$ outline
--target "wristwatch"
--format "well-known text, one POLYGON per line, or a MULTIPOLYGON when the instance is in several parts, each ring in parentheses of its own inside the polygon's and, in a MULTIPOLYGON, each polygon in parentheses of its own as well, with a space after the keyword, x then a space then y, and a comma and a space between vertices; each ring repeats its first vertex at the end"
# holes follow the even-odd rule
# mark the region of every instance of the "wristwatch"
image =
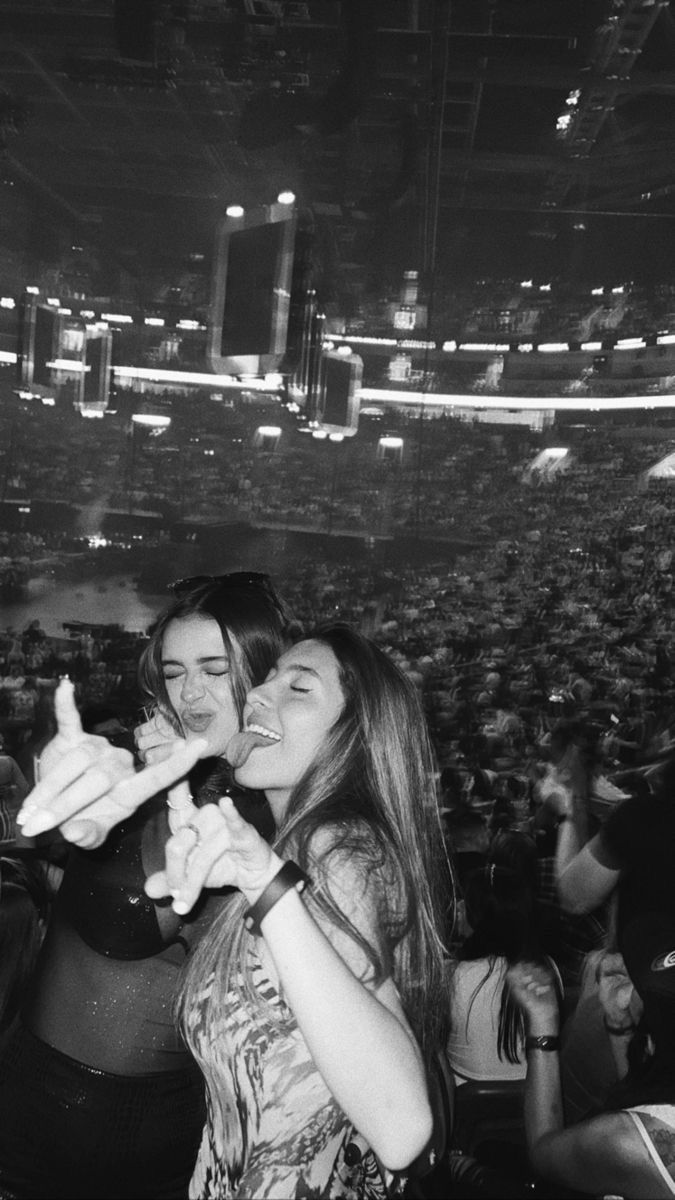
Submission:
POLYGON ((525 1040, 525 1051, 538 1050, 554 1052, 559 1050, 560 1046, 560 1038, 556 1035, 543 1035, 539 1036, 527 1036, 525 1040))

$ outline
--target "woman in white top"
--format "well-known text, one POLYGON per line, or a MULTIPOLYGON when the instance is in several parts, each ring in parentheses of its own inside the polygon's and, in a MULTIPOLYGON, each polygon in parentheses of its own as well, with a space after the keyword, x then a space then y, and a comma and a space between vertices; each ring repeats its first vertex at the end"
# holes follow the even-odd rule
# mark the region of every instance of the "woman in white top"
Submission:
POLYGON ((516 1080, 525 1078, 524 1023, 519 1010, 510 999, 506 978, 509 966, 523 959, 540 959, 536 925, 534 892, 529 882, 515 871, 489 863, 467 876, 464 897, 466 918, 471 931, 458 950, 458 961, 451 966, 451 1032, 448 1043, 448 1057, 458 1085, 468 1080, 516 1080))

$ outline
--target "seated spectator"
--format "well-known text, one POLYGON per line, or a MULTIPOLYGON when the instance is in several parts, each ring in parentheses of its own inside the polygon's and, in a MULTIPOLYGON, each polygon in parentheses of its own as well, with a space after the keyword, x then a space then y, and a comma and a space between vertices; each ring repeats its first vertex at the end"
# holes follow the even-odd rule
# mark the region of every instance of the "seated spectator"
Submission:
POLYGON ((465 915, 470 932, 457 950, 457 961, 450 966, 451 1031, 448 1043, 448 1057, 458 1085, 469 1079, 486 1080, 522 1079, 525 1075, 524 1030, 522 1019, 510 1000, 506 977, 509 966, 523 959, 540 959, 534 907, 534 891, 527 881, 515 872, 492 863, 472 872, 466 881, 464 891, 465 915))

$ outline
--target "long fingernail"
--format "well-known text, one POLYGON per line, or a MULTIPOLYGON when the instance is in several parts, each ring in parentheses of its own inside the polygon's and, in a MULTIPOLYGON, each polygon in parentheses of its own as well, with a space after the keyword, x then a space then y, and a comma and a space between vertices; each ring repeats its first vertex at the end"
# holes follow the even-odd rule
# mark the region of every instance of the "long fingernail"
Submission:
POLYGON ((28 837, 34 837, 54 827, 55 822, 53 814, 46 810, 38 810, 38 811, 26 814, 25 818, 20 822, 17 816, 17 824, 21 825, 22 833, 28 837))

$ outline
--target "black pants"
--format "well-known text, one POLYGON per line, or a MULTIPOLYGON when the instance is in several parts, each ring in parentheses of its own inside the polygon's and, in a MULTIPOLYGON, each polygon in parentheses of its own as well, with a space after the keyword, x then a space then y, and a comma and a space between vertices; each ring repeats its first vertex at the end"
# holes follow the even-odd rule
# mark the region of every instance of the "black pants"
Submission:
POLYGON ((0 1055, 0 1200, 185 1200, 205 1118, 204 1083, 197 1068, 139 1076, 115 1075, 86 1066, 57 1051, 20 1026, 10 1036, 0 1055))

